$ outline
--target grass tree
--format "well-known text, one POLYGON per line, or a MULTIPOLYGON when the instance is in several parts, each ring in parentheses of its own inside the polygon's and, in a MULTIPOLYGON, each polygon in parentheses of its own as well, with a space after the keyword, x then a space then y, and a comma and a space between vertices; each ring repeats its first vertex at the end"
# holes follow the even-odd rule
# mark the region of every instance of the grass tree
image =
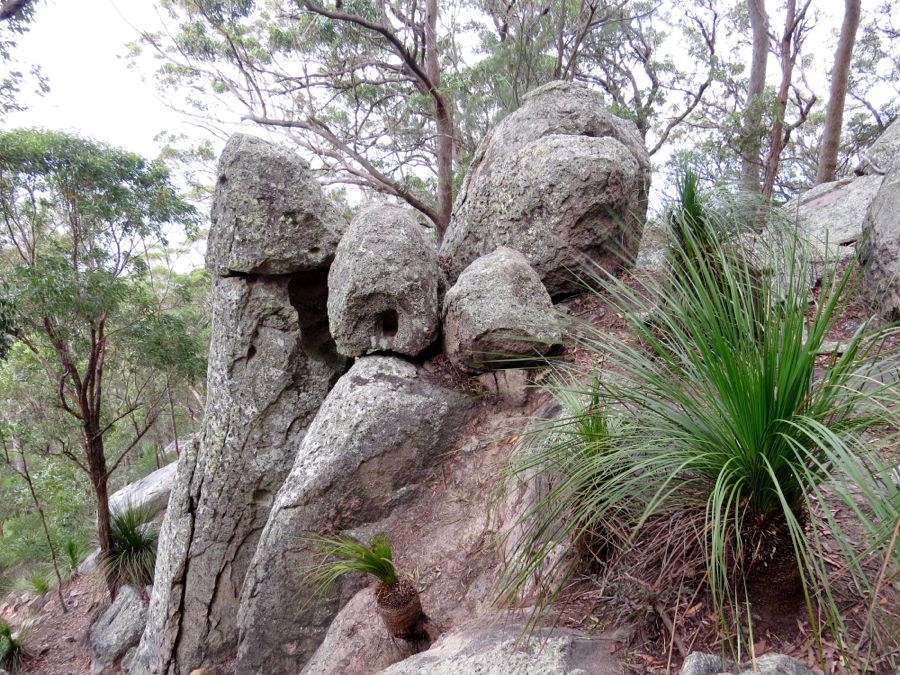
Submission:
MULTIPOLYGON (((61 450, 89 476, 97 505, 99 546, 105 555, 112 549, 107 486, 113 471, 153 424, 157 393, 154 369, 140 369, 145 364, 163 366, 192 352, 188 332, 175 329, 149 287, 145 251, 164 240, 166 228, 192 225, 196 220, 196 210, 177 195, 165 166, 119 149, 60 132, 21 129, 0 133, 0 268, 3 272, 4 317, 16 341, 25 346, 43 373, 55 410, 78 437, 78 443, 61 450), (107 457, 107 439, 114 433, 123 436, 114 457, 107 457)), ((114 579, 107 579, 111 594, 115 592, 114 579)))
MULTIPOLYGON (((765 265, 734 237, 734 208, 694 194, 670 212, 676 229, 669 273, 662 283, 637 289, 611 277, 597 281, 604 299, 630 321, 627 336, 587 324, 573 327, 570 342, 598 357, 577 362, 603 362, 602 373, 577 364, 560 364, 555 393, 566 401, 583 401, 537 437, 532 451, 516 462, 512 473, 522 476, 541 470, 554 474, 553 488, 517 524, 521 535, 502 587, 507 599, 526 588, 535 571, 548 564, 564 576, 569 559, 552 558, 556 547, 575 541, 596 547, 598 534, 623 559, 630 550, 659 548, 668 530, 683 526, 680 570, 697 568, 719 621, 720 634, 740 649, 752 635, 751 613, 760 610, 767 594, 783 601, 796 595, 817 638, 830 630, 848 663, 859 657, 856 640, 851 640, 836 595, 832 559, 840 557, 839 569, 873 611, 885 586, 864 569, 863 558, 876 553, 884 557, 881 579, 900 565, 900 552, 888 543, 900 515, 900 491, 885 456, 867 439, 866 430, 896 428, 896 390, 880 376, 896 363, 896 354, 884 347, 891 328, 876 330, 864 321, 837 352, 826 351, 826 334, 835 323, 852 278, 852 266, 840 275, 828 264, 817 301, 809 307, 809 270, 796 235, 784 236, 765 265), (593 421, 600 414, 614 417, 616 424, 593 421), (597 396, 597 381, 607 406, 598 405, 597 396)), ((544 607, 557 597, 558 589, 545 589, 538 600, 544 607)))
POLYGON ((346 536, 329 536, 311 535, 307 540, 321 559, 308 573, 309 578, 317 587, 320 594, 328 591, 339 578, 348 573, 364 573, 376 580, 375 597, 377 610, 393 637, 407 639, 414 638, 416 628, 423 616, 420 598, 415 585, 409 577, 399 574, 394 566, 392 550, 388 539, 382 535, 374 536, 368 545, 346 536))

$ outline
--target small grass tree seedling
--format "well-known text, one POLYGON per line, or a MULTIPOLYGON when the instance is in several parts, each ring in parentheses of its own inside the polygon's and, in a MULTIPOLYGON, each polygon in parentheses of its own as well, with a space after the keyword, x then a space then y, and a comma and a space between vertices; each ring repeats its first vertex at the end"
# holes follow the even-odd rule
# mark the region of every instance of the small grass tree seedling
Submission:
POLYGON ((21 637, 15 637, 11 627, 8 623, 0 621, 0 668, 15 674, 20 668, 27 655, 21 637))
POLYGON ((114 579, 117 588, 124 584, 130 584, 138 588, 152 583, 155 565, 159 532, 158 527, 150 522, 152 519, 149 513, 139 508, 126 508, 122 511, 111 516, 110 529, 112 543, 110 551, 103 557, 101 563, 108 579, 114 579))
POLYGON ((392 550, 388 539, 383 535, 375 535, 367 545, 351 537, 339 536, 310 535, 307 539, 315 553, 319 554, 323 559, 309 571, 309 578, 318 588, 320 594, 326 593, 341 576, 353 572, 360 572, 370 575, 376 582, 375 595, 377 610, 394 638, 415 639, 415 630, 423 616, 419 593, 411 579, 404 575, 398 574, 394 565, 392 550))

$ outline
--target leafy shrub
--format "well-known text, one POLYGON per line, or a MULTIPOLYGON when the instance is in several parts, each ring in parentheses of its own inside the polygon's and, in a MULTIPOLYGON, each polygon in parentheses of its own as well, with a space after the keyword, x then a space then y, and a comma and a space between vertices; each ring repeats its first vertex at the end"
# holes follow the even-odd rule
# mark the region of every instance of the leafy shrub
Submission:
MULTIPOLYGON (((502 591, 508 599, 525 589, 534 571, 549 563, 559 577, 567 560, 552 560, 553 548, 604 531, 623 551, 636 545, 651 524, 674 522, 676 514, 693 513, 696 541, 682 555, 698 555, 724 636, 737 635, 738 647, 753 628, 741 625, 746 609, 748 580, 779 556, 788 558, 806 603, 812 628, 818 634, 821 614, 847 656, 853 650, 834 595, 823 532, 835 540, 844 572, 868 602, 875 602, 875 591, 844 524, 835 518, 826 497, 840 500, 875 551, 887 541, 900 514, 900 491, 889 475, 889 465, 863 439, 863 431, 878 426, 896 428, 895 391, 877 378, 880 369, 896 361, 896 354, 882 350, 886 333, 861 326, 839 352, 817 362, 853 270, 838 276, 828 264, 815 310, 809 312, 807 269, 798 237, 789 234, 764 268, 778 271, 766 278, 718 227, 695 232, 696 220, 681 225, 673 244, 673 264, 663 284, 635 290, 612 277, 598 281, 606 300, 630 320, 633 340, 586 324, 575 329, 570 339, 604 365, 603 396, 626 423, 605 452, 585 453, 580 445, 554 432, 513 468, 514 475, 542 466, 550 473, 564 472, 553 488, 516 526, 526 531, 509 566, 502 591)), ((571 435, 589 440, 602 409, 594 399, 597 389, 573 385, 564 394, 588 400, 579 413, 564 421, 571 435)), ((598 375, 574 363, 559 381, 589 381, 598 375)), ((543 588, 538 601, 544 607, 557 596, 557 590, 543 588)), ((897 549, 887 553, 891 565, 900 562, 897 549)), ((703 218, 716 217, 707 204, 703 218)))
POLYGON ((112 541, 112 549, 102 558, 102 564, 105 571, 118 585, 129 584, 140 587, 151 583, 153 579, 159 532, 157 526, 151 523, 152 516, 144 510, 133 508, 127 508, 121 512, 112 515, 110 521, 110 530, 112 541))
POLYGON ((14 673, 18 671, 27 654, 22 642, 20 638, 14 638, 10 625, 4 622, 0 622, 0 668, 14 673))

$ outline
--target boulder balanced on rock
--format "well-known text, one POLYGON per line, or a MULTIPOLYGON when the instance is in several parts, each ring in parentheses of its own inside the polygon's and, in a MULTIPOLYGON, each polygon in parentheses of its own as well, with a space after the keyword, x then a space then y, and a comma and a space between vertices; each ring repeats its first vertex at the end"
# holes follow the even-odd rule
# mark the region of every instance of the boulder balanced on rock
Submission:
POLYGON ((446 295, 444 303, 444 349, 451 362, 465 371, 478 373, 504 366, 520 365, 515 357, 542 356, 561 339, 559 323, 549 295, 538 276, 521 253, 510 248, 500 247, 494 252, 479 258, 469 265, 446 295))
POLYGON ((356 215, 340 242, 329 276, 328 314, 331 331, 340 353, 355 357, 371 351, 384 351, 414 356, 432 344, 438 333, 438 276, 437 255, 433 245, 427 241, 420 226, 406 210, 395 206, 377 205, 363 210, 356 215))
POLYGON ((520 251, 539 275, 550 294, 555 297, 582 290, 575 276, 584 266, 600 265, 609 271, 634 261, 646 213, 650 174, 649 156, 634 125, 605 111, 602 95, 576 83, 553 82, 529 93, 522 106, 497 126, 477 151, 457 202, 439 254, 452 283, 472 261, 504 245, 520 251))
POLYGON ((344 224, 314 179, 305 160, 286 149, 252 136, 236 134, 229 139, 219 161, 211 217, 216 226, 210 229, 208 240, 207 266, 213 274, 226 275, 234 273, 287 274, 303 270, 328 268, 344 224))

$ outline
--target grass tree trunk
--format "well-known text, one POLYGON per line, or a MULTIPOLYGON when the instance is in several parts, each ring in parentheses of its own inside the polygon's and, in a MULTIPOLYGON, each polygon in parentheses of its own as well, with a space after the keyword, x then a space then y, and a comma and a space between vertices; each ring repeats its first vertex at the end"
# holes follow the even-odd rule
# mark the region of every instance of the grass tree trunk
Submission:
POLYGON ((817 184, 836 180, 837 158, 840 140, 845 101, 848 88, 850 65, 861 13, 861 0, 845 0, 845 11, 831 77, 831 88, 822 138, 820 144, 820 152, 816 180, 817 184))

